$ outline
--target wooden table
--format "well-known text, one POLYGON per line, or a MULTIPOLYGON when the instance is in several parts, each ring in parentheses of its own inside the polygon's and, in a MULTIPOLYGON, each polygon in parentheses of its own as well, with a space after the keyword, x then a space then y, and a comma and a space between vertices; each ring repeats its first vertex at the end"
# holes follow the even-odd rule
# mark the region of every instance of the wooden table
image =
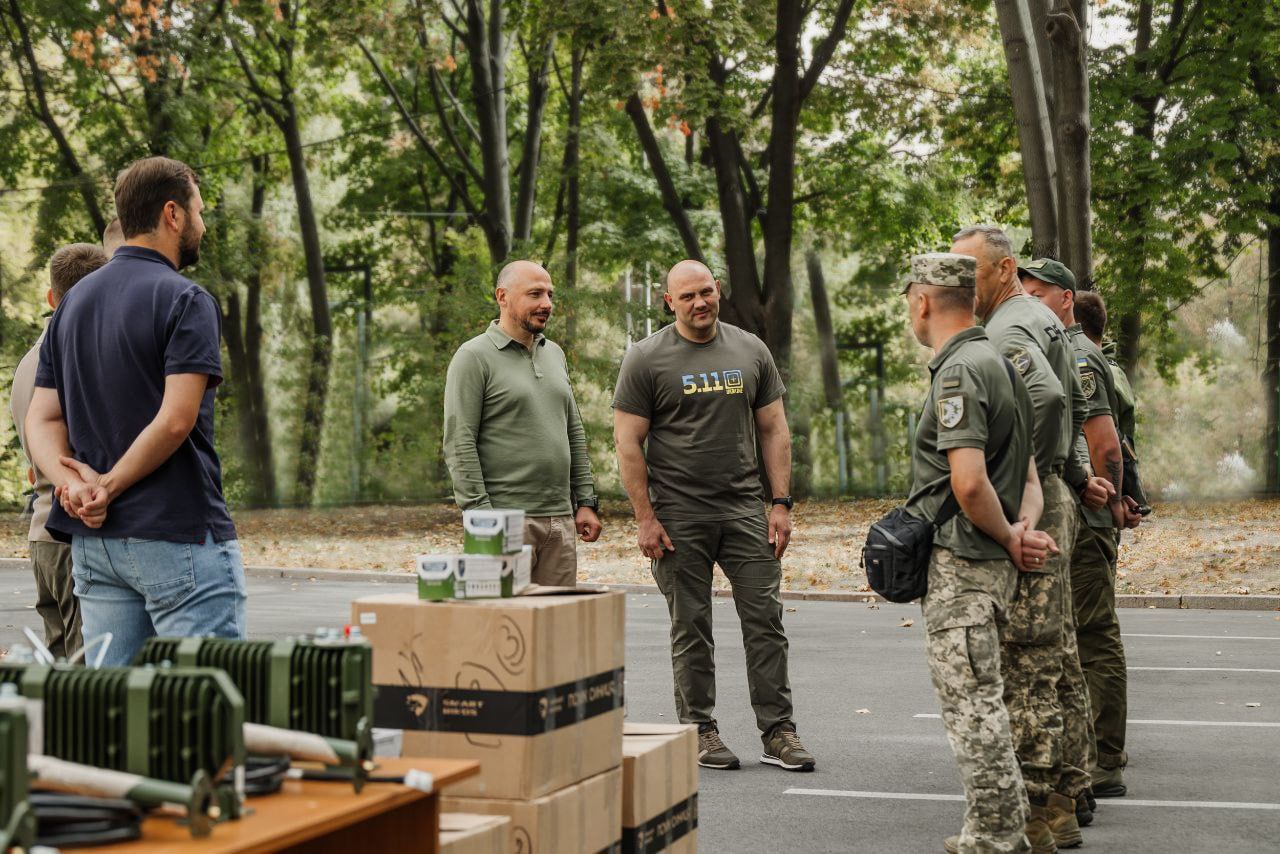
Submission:
POLYGON ((240 820, 218 823, 208 837, 193 839, 186 826, 169 817, 151 817, 144 822, 140 841, 93 849, 104 854, 160 854, 164 852, 198 852, 204 854, 295 851, 358 854, 363 851, 410 850, 431 854, 437 851, 439 826, 439 795, 442 788, 479 772, 479 762, 424 758, 376 759, 379 766, 371 776, 401 776, 411 768, 433 773, 434 791, 429 794, 393 783, 369 783, 358 796, 349 782, 287 780, 279 793, 247 800, 251 813, 240 820))

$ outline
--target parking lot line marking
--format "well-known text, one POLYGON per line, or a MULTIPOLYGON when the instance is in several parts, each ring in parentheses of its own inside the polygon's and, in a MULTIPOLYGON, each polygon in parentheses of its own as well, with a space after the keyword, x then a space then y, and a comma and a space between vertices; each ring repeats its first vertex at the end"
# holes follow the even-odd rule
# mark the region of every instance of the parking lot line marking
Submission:
POLYGON ((1213 635, 1171 634, 1139 633, 1132 633, 1124 632, 1121 637, 1159 638, 1164 639, 1198 639, 1221 640, 1243 640, 1280 641, 1280 636, 1235 636, 1213 635))
MULTIPOLYGON (((1202 809, 1228 809, 1280 811, 1280 803, 1208 801, 1152 800, 1124 799, 1107 799, 1106 806, 1139 807, 1164 807, 1202 809)), ((864 791, 797 788, 785 789, 783 794, 872 799, 961 802, 965 800, 964 795, 864 791)))
POLYGON ((1201 667, 1166 667, 1144 666, 1133 666, 1126 668, 1130 671, 1158 671, 1167 672, 1171 671, 1178 672, 1188 671, 1205 672, 1244 672, 1267 673, 1280 673, 1280 669, 1250 668, 1201 667))
MULTIPOLYGON (((1127 724, 1152 725, 1190 726, 1223 727, 1247 727, 1280 728, 1280 722, 1225 721, 1172 720, 1168 719, 1128 719, 1127 724)), ((929 719, 934 720, 941 719, 941 715, 936 713, 914 714, 915 719, 929 719)))

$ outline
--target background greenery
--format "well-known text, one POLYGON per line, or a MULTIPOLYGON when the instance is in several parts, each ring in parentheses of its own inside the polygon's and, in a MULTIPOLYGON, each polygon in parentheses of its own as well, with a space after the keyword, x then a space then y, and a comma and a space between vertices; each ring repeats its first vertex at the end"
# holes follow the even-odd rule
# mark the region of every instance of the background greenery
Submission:
MULTIPOLYGON (((0 15, 0 365, 7 375, 41 330, 49 253, 70 240, 96 241, 110 216, 112 176, 134 158, 162 152, 196 166, 209 212, 202 261, 189 273, 222 303, 228 380, 220 387, 218 428, 229 499, 238 506, 435 500, 450 494, 440 449, 443 378, 451 353, 495 315, 491 282, 504 259, 527 256, 546 264, 558 286, 551 334, 568 352, 602 488, 617 493, 608 401, 626 342, 665 321, 643 294, 676 259, 700 253, 727 281, 731 318, 761 332, 788 374, 799 492, 837 493, 836 413, 848 425, 846 493, 904 492, 909 425, 922 393, 925 355, 910 337, 894 284, 909 253, 945 249, 955 228, 976 221, 1000 222, 1022 243, 1030 236, 1004 53, 990 3, 911 0, 636 2, 629 0, 391 0, 2 0, 0 15), (828 304, 839 354, 841 394, 822 381, 820 301, 828 304), (799 77, 800 102, 780 107, 774 81, 789 70, 799 77), (777 33, 797 27, 800 56, 788 58, 777 33), (812 268, 821 268, 826 289, 811 288, 812 268)), ((1168 497, 1258 490, 1265 485, 1263 373, 1267 349, 1268 240, 1280 230, 1280 102, 1274 73, 1280 3, 1111 0, 1094 8, 1090 57, 1096 282, 1110 303, 1141 400, 1138 444, 1152 488, 1168 497)), ((25 466, 6 416, 0 458, 0 503, 22 503, 25 466)))

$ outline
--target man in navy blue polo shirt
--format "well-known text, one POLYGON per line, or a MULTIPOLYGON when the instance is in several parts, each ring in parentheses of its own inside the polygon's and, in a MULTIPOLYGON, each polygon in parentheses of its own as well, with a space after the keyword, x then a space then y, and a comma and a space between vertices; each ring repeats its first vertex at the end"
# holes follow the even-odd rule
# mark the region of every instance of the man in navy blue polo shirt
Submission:
POLYGON ((222 494, 220 462, 214 447, 214 388, 221 382, 219 309, 209 293, 177 272, 197 260, 204 229, 197 177, 185 163, 154 156, 131 164, 116 180, 115 200, 125 242, 105 266, 85 277, 57 308, 41 350, 35 391, 26 422, 32 460, 47 475, 59 494, 46 528, 72 542, 74 592, 80 601, 86 643, 105 632, 113 634, 104 664, 127 664, 151 635, 244 637, 245 583, 237 535, 222 494))

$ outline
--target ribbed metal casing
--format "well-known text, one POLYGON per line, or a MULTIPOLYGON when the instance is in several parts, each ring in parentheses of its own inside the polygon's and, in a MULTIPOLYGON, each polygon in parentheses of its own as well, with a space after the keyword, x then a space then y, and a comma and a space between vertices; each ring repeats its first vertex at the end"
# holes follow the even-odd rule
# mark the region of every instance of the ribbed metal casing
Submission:
POLYGON ((28 791, 27 756, 28 751, 26 709, 18 705, 11 707, 0 707, 0 850, 12 845, 27 845, 30 839, 7 839, 10 832, 21 833, 19 810, 23 810, 28 791))
POLYGON ((0 682, 14 682, 26 697, 43 702, 42 736, 44 753, 59 759, 187 784, 199 770, 216 780, 233 766, 243 764, 245 752, 243 738, 244 708, 240 693, 224 672, 210 668, 111 668, 91 669, 86 667, 0 664, 0 682))
POLYGON ((245 720, 342 739, 359 740, 358 725, 363 717, 366 727, 372 722, 372 648, 362 641, 318 642, 310 638, 276 641, 246 641, 212 638, 194 639, 150 638, 140 652, 135 662, 156 664, 167 661, 184 666, 216 667, 224 670, 245 697, 245 720))

